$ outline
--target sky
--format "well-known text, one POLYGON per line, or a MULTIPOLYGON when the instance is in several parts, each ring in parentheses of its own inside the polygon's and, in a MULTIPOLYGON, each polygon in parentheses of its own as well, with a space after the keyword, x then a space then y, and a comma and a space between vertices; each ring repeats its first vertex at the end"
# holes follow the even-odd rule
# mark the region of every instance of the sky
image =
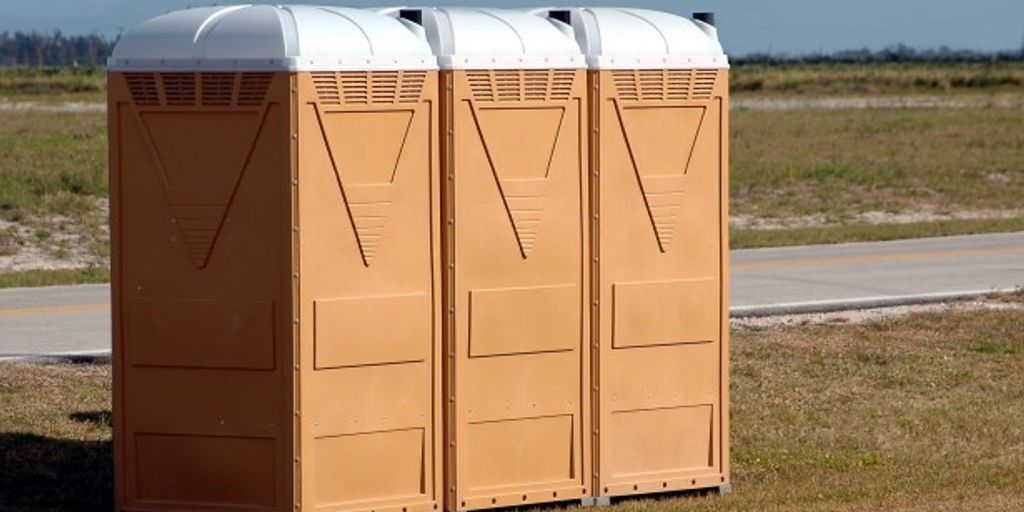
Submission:
MULTIPOLYGON (((878 49, 900 43, 921 49, 944 47, 988 51, 1021 49, 1024 45, 1024 0, 641 0, 583 0, 577 4, 646 7, 688 15, 695 11, 715 11, 720 37, 728 53, 738 56, 760 51, 778 54, 800 54, 865 48, 878 49)), ((189 6, 240 3, 193 0, 0 0, 0 31, 59 30, 69 33, 99 33, 112 36, 149 17, 189 6)), ((464 0, 453 4, 508 7, 552 5, 550 0, 464 0)), ((391 6, 397 3, 365 0, 300 0, 296 2, 355 6, 391 6)), ((425 4, 448 5, 452 1, 436 0, 425 4)))

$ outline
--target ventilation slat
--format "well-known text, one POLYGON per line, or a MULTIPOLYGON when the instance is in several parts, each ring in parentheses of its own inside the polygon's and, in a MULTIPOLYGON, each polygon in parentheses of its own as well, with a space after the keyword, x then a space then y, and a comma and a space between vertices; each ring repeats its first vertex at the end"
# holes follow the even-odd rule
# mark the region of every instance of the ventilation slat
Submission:
POLYGON ((495 70, 493 71, 469 71, 467 77, 473 100, 485 102, 516 101, 558 101, 570 99, 572 93, 572 86, 575 79, 575 72, 570 70, 495 70))
POLYGON ((189 72, 174 72, 170 73, 128 73, 124 75, 135 106, 156 107, 210 107, 259 106, 264 103, 273 77, 273 73, 189 72))
POLYGON ((161 79, 163 87, 165 101, 168 106, 194 106, 196 103, 196 82, 194 73, 161 73, 161 79))
POLYGON ((125 77, 129 90, 134 102, 138 106, 160 106, 160 98, 157 86, 156 77, 154 73, 126 73, 125 77))
POLYGON ((668 101, 691 100, 706 100, 712 97, 717 77, 717 72, 712 70, 624 70, 622 71, 613 71, 613 81, 618 95, 622 100, 631 101, 668 101))
POLYGON ((344 72, 314 73, 314 85, 320 103, 331 105, 346 104, 366 105, 379 104, 417 103, 420 99, 426 76, 425 72, 380 72, 360 73, 344 72))

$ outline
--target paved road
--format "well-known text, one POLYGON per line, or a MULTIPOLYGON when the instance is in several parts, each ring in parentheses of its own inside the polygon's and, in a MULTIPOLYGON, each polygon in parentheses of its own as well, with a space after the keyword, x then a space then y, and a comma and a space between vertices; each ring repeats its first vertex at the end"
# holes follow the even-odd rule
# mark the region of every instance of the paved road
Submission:
POLYGON ((108 285, 80 285, 34 288, 0 289, 0 358, 42 354, 106 352, 110 350, 110 314, 108 285))
POLYGON ((882 242, 744 250, 732 252, 731 285, 733 315, 743 315, 800 311, 822 311, 919 302, 999 291, 1009 291, 1024 286, 1024 232, 933 238, 882 242))
MULTIPOLYGON (((1024 286, 1024 236, 1023 232, 883 242, 733 251, 732 255, 731 296, 733 315, 757 315, 804 311, 821 311, 917 302, 997 291, 1005 291, 1024 286)), ((106 284, 0 290, 0 358, 25 355, 103 352, 109 350, 109 292, 106 284)))

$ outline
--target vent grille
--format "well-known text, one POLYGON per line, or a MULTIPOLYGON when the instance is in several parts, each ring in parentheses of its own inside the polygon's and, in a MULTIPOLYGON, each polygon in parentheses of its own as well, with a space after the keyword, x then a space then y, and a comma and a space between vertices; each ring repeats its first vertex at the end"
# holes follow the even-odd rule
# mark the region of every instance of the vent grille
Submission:
POLYGON ((571 97, 576 74, 575 70, 493 70, 489 71, 468 71, 467 75, 472 95, 474 100, 490 102, 511 101, 549 101, 566 100, 571 97))
POLYGON ((151 73, 130 73, 125 75, 127 83, 135 104, 139 106, 160 106, 160 95, 158 89, 155 75, 151 73))
POLYGON ((613 77, 617 94, 621 100, 632 101, 667 101, 690 100, 711 100, 718 72, 714 70, 632 70, 630 71, 613 71, 613 77))
POLYGON ((273 77, 273 73, 243 73, 241 77, 241 82, 237 102, 239 106, 258 106, 262 104, 266 96, 271 81, 273 77))
POLYGON ((163 84, 164 93, 166 104, 170 106, 191 106, 195 105, 196 99, 196 86, 195 75, 192 73, 162 73, 161 76, 163 84))
POLYGON ((232 104, 235 85, 235 73, 202 73, 202 104, 205 106, 229 106, 232 104))
POLYGON ((419 102, 426 77, 426 72, 414 71, 398 71, 394 72, 320 72, 311 74, 319 102, 325 105, 366 105, 412 103, 419 102))
POLYGON ((173 107, 218 106, 259 106, 264 103, 273 77, 273 73, 236 73, 214 72, 206 73, 174 72, 172 73, 126 73, 125 78, 134 102, 137 106, 169 106, 173 107))

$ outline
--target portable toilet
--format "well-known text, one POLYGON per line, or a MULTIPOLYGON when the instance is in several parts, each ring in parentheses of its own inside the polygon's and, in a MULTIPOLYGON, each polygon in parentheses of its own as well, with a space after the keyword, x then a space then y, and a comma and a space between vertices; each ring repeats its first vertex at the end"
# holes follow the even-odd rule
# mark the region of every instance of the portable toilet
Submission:
POLYGON ((188 9, 156 17, 125 33, 108 61, 113 303, 115 488, 117 510, 205 510, 434 512, 442 501, 440 283, 440 211, 436 61, 419 25, 364 10, 331 7, 262 5, 188 9))
POLYGON ((515 10, 463 8, 388 9, 389 14, 422 23, 441 67, 441 103, 445 286, 446 391, 447 509, 468 510, 577 499, 589 496, 589 407, 585 390, 589 384, 589 339, 586 202, 587 188, 586 79, 584 59, 568 26, 515 10))
POLYGON ((591 201, 593 353, 593 430, 600 433, 593 451, 594 493, 607 501, 607 497, 700 488, 729 489, 727 236, 728 148, 728 66, 710 14, 695 15, 695 20, 650 10, 607 8, 539 9, 533 13, 569 24, 587 59, 589 71, 591 201))

